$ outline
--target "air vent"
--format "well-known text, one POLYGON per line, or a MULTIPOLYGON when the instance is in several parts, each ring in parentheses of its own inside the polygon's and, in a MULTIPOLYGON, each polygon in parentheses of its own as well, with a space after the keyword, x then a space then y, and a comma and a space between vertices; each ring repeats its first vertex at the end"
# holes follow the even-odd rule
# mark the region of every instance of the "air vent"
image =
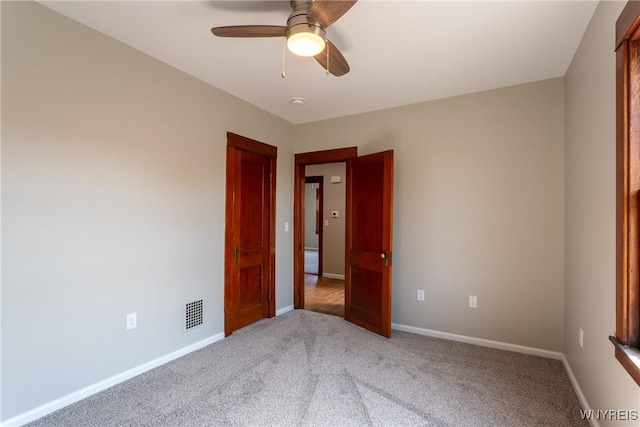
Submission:
POLYGON ((199 300, 186 304, 185 330, 188 330, 203 324, 203 300, 199 300))

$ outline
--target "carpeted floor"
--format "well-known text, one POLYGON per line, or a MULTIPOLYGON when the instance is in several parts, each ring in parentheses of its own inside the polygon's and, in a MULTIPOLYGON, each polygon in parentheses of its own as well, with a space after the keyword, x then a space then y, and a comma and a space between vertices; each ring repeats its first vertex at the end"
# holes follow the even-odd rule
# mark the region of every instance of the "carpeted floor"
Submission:
POLYGON ((236 332, 230 337, 104 391, 33 422, 31 426, 284 426, 490 426, 588 426, 587 422, 580 419, 578 401, 561 362, 553 360, 395 331, 390 339, 380 337, 333 316, 296 309, 280 317, 264 320, 236 332))

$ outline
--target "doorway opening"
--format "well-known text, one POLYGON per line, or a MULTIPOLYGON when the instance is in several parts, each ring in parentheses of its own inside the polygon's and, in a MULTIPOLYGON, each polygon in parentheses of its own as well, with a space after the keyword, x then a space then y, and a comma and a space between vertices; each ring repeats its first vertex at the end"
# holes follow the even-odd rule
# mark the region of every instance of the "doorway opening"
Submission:
POLYGON ((294 307, 327 313, 344 317, 345 291, 345 258, 345 233, 344 229, 346 197, 344 193, 345 177, 344 169, 346 161, 357 156, 357 147, 346 148, 309 153, 295 154, 294 191, 294 249, 294 307), (318 245, 318 257, 321 261, 317 275, 306 273, 305 256, 312 244, 314 238, 306 239, 309 230, 315 230, 317 224, 319 240, 318 245), (322 194, 318 195, 322 203, 317 216, 309 214, 309 206, 315 209, 315 205, 304 201, 314 199, 316 193, 312 190, 313 198, 309 196, 308 178, 312 183, 320 181, 321 176, 323 189, 322 194), (341 185, 343 192, 338 206, 332 201, 333 193, 326 198, 328 190, 333 185, 332 190, 338 190, 341 185), (341 176, 340 183, 331 184, 331 177, 341 176), (336 248, 335 240, 340 240, 336 248))
POLYGON ((346 162, 335 162, 322 164, 306 165, 305 170, 305 234, 304 239, 305 261, 305 298, 304 309, 344 317, 345 287, 345 251, 346 167, 346 162), (320 262, 316 268, 316 261, 320 262))
MULTIPOLYGON (((294 308, 305 308, 304 239, 304 205, 306 169, 312 165, 328 163, 346 162, 345 184, 346 188, 344 266, 344 316, 345 320, 386 337, 391 337, 392 246, 393 202, 393 149, 358 157, 356 147, 296 154, 294 168, 294 308)), ((325 256, 322 276, 327 276, 327 260, 325 256)), ((336 211, 336 218, 341 215, 336 211)), ((334 218, 333 210, 330 216, 334 218)))

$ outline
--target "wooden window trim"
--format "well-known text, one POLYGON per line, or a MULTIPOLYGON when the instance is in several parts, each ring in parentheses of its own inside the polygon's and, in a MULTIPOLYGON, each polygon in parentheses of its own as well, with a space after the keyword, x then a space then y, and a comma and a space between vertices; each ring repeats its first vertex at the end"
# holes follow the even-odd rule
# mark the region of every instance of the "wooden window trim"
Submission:
POLYGON ((616 337, 609 337, 615 348, 615 357, 640 386, 640 214, 639 210, 640 178, 640 40, 640 1, 629 1, 616 22, 616 147, 617 154, 616 193, 616 337))

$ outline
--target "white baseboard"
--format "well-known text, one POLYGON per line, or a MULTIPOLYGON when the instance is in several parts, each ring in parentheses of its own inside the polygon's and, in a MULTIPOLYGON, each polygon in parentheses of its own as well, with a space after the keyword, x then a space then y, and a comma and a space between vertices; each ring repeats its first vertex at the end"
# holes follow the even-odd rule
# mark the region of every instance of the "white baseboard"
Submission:
POLYGON ((223 339, 225 334, 221 332, 215 335, 170 353, 91 385, 33 409, 0 423, 0 427, 9 427, 20 426, 35 420, 71 404, 81 400, 115 385, 130 379, 152 369, 223 339))
POLYGON ((276 311, 276 316, 279 316, 286 313, 291 311, 294 310, 294 306, 292 305, 285 307, 276 311))
POLYGON ((438 338, 478 345, 480 346, 504 350, 558 360, 563 360, 563 353, 530 347, 507 343, 455 334, 426 329, 398 324, 392 323, 392 329, 438 338))
MULTIPOLYGON (((574 390, 578 398, 583 410, 590 411, 591 409, 590 405, 589 405, 573 372, 566 357, 563 354, 562 359, 564 366, 574 390)), ((600 427, 599 421, 592 417, 589 421, 592 427, 600 427)))
POLYGON ((322 276, 323 277, 334 279, 345 280, 345 275, 343 274, 324 273, 323 273, 322 276))

